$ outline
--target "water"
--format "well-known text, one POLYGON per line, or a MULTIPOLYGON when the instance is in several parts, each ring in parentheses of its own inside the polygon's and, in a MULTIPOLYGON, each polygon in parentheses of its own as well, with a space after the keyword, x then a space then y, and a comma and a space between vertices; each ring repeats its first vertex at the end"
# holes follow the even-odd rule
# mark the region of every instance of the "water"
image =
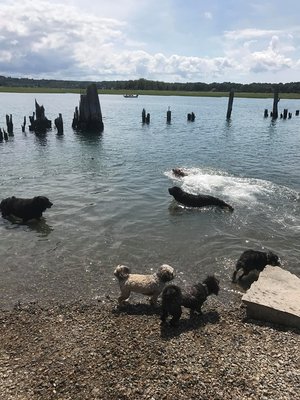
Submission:
POLYGON ((300 100, 280 100, 280 111, 287 107, 293 114, 293 119, 272 121, 263 117, 264 108, 272 108, 272 99, 234 99, 232 121, 226 123, 227 98, 205 98, 141 96, 137 99, 125 99, 121 96, 99 96, 105 129, 102 135, 84 135, 72 132, 71 125, 74 110, 80 96, 71 94, 0 94, 0 126, 5 127, 5 114, 13 114, 15 136, 7 142, 0 143, 0 199, 10 196, 29 197, 46 194, 54 204, 41 221, 24 224, 14 224, 0 217, 0 307, 10 307, 18 301, 72 301, 79 298, 91 299, 117 295, 118 288, 112 272, 118 263, 128 264, 135 272, 151 272, 163 263, 171 264, 177 271, 176 283, 189 282, 204 278, 207 273, 216 273, 221 282, 223 301, 227 300, 236 287, 229 282, 238 256, 247 248, 270 249, 279 255, 285 269, 299 274, 300 242, 300 117, 295 117, 295 110, 300 108, 300 100), (191 210, 176 206, 167 188, 177 184, 192 193, 207 193, 221 198, 235 207, 233 213, 212 209, 191 210), (58 136, 54 130, 42 136, 20 131, 24 116, 32 115, 35 97, 45 108, 47 117, 53 121, 61 111, 64 122, 64 136, 58 136), (190 174, 182 179, 174 178, 170 170, 175 167, 185 167, 190 174), (143 108, 152 115, 150 125, 141 125, 141 113, 143 108), (166 111, 170 105, 173 123, 166 125, 166 111), (186 114, 193 111, 197 118, 193 123, 186 121, 186 114))

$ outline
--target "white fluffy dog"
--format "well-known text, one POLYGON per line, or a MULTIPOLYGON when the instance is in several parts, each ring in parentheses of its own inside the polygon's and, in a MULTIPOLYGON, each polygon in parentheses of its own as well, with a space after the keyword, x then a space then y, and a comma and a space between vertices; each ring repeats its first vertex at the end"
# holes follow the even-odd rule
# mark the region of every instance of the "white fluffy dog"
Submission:
POLYGON ((141 293, 145 295, 150 296, 150 301, 151 305, 155 306, 157 302, 158 297, 162 291, 165 286, 166 282, 170 281, 175 278, 174 268, 166 264, 162 264, 156 272, 150 275, 135 274, 131 274, 128 266, 122 265, 118 265, 115 270, 114 274, 118 280, 120 286, 121 294, 119 298, 118 297, 119 304, 123 304, 129 297, 131 292, 141 293))

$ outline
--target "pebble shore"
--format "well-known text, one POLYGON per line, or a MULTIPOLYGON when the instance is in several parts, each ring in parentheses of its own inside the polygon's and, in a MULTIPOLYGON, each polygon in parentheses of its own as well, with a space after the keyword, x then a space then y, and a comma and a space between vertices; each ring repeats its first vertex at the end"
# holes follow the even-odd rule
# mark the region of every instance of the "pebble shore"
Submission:
POLYGON ((0 310, 0 391, 2 400, 72 400, 83 399, 124 400, 147 399, 152 400, 195 399, 200 400, 254 399, 299 400, 300 380, 300 331, 244 319, 245 311, 237 301, 224 305, 211 296, 203 306, 203 315, 190 319, 186 310, 179 325, 175 328, 160 324, 159 309, 154 310, 145 303, 133 303, 120 310, 113 299, 88 303, 79 302, 71 304, 42 307, 37 304, 18 305, 12 310, 0 310))

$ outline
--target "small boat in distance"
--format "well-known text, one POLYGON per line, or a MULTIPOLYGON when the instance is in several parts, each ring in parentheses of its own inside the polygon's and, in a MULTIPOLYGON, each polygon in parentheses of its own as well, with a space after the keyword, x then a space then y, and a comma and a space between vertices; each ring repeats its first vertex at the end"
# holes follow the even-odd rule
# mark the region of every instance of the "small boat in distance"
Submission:
POLYGON ((123 96, 126 98, 138 98, 138 94, 124 94, 123 96))

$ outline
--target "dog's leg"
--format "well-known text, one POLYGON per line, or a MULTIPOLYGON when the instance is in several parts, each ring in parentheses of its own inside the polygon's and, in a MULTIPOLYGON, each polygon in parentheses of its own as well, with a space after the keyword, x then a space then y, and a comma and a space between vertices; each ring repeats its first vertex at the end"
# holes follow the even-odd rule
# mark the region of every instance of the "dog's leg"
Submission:
POLYGON ((157 301, 159 294, 155 294, 150 297, 150 302, 151 306, 156 307, 157 305, 157 301))
POLYGON ((167 309, 164 309, 163 307, 162 311, 160 319, 161 319, 162 323, 165 323, 168 317, 168 313, 167 309))
POLYGON ((236 276, 238 271, 237 270, 233 272, 232 279, 232 283, 236 283, 236 276))
POLYGON ((174 327, 178 325, 180 318, 182 314, 182 312, 181 308, 179 309, 178 309, 176 313, 173 313, 172 318, 170 321, 170 325, 174 327))
POLYGON ((118 301, 120 305, 125 303, 129 298, 131 292, 128 290, 123 290, 122 289, 121 294, 118 299, 118 301))

